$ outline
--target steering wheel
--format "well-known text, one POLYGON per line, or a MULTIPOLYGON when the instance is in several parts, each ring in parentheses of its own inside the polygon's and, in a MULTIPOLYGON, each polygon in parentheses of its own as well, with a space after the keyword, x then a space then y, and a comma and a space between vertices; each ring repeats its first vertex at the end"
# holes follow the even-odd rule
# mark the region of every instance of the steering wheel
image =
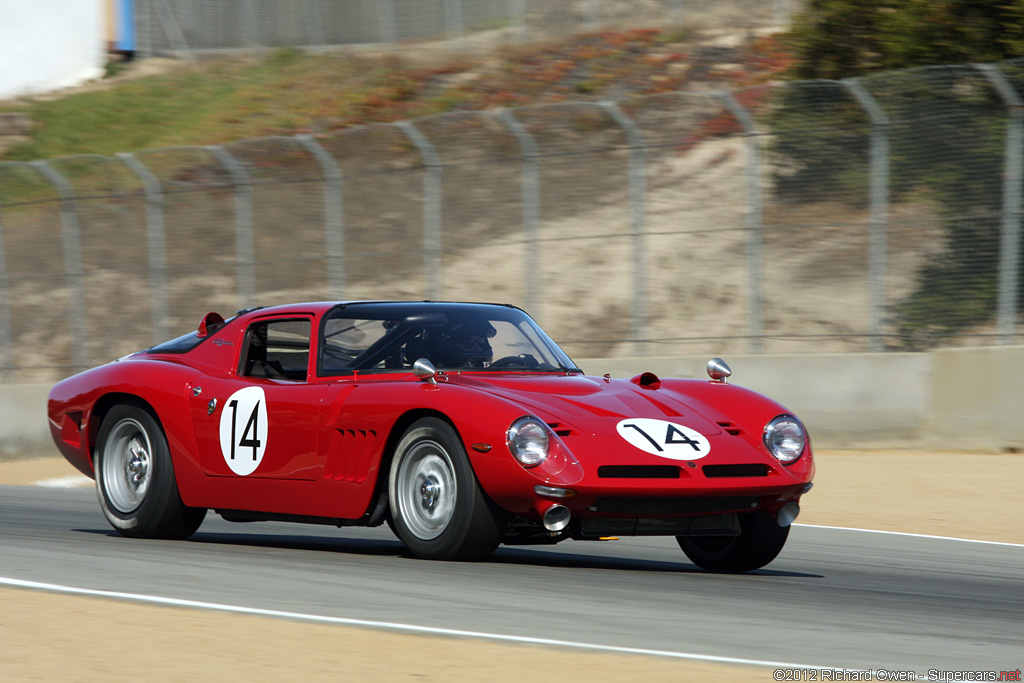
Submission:
POLYGON ((520 355, 506 356, 492 362, 488 367, 491 368, 522 367, 528 369, 532 369, 536 368, 540 365, 538 360, 531 354, 518 354, 520 355))

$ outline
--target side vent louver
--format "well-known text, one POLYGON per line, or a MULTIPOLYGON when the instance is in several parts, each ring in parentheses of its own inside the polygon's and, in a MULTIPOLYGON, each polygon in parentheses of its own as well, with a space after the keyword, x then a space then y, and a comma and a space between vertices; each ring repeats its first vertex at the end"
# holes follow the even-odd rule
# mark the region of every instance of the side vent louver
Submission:
POLYGON ((722 427, 725 432, 731 435, 736 436, 741 433, 741 429, 733 424, 731 421, 718 421, 717 424, 722 427))
POLYGON ((570 436, 571 430, 567 428, 561 428, 561 423, 555 422, 547 423, 548 425, 557 436, 561 437, 565 437, 570 436))

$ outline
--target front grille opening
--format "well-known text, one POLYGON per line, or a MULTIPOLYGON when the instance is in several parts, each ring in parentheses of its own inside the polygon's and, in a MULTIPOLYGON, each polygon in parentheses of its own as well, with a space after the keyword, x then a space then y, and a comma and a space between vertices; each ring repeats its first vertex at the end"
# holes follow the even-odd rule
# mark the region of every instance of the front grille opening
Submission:
POLYGON ((671 515, 718 513, 757 509, 760 499, 756 496, 712 497, 659 497, 643 496, 641 497, 598 497, 588 511, 607 514, 630 515, 652 514, 671 515))
POLYGON ((606 465, 598 467, 598 477, 603 478, 655 479, 680 479, 680 467, 669 465, 606 465))
POLYGON ((740 477, 758 477, 767 476, 770 470, 767 464, 753 463, 755 464, 739 464, 707 465, 703 466, 702 470, 705 476, 709 478, 740 477))
POLYGON ((741 434, 741 429, 733 424, 731 421, 718 421, 717 424, 727 433, 735 436, 741 434))

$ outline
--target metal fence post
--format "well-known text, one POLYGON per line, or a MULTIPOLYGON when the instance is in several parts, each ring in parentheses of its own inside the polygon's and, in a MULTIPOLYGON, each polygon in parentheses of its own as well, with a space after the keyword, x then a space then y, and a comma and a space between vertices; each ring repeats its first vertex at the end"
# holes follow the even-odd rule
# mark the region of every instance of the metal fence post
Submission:
POLYGON ((524 278, 526 289, 525 296, 527 308, 532 316, 539 320, 541 315, 541 286, 542 268, 539 243, 540 233, 540 180, 538 159, 539 153, 535 140, 509 109, 504 109, 496 112, 498 118, 512 133, 519 144, 522 170, 521 177, 521 195, 523 230, 525 244, 524 255, 524 278))
POLYGON ((205 147, 225 168, 231 175, 235 197, 236 241, 236 253, 239 284, 238 295, 240 308, 247 308, 254 305, 254 269, 255 253, 253 239, 253 212, 251 178, 242 164, 220 146, 205 147))
POLYGON ((1007 125, 1002 194, 1002 219, 998 300, 997 328, 1002 344, 1011 344, 1015 342, 1016 329, 1022 211, 1022 177, 1024 173, 1024 102, 1004 75, 993 64, 975 65, 988 79, 1006 106, 1010 117, 1007 125))
POLYGON ((671 23, 678 25, 683 23, 684 8, 683 10, 684 0, 668 0, 668 18, 671 23))
POLYGON ((72 358, 75 369, 89 368, 90 362, 87 316, 82 259, 80 227, 78 219, 76 196, 72 187, 64 177, 46 161, 33 161, 28 164, 37 170, 57 189, 60 199, 63 251, 66 282, 70 290, 70 322, 72 358))
POLYGON ((509 22, 514 31, 518 31, 518 40, 524 41, 527 35, 526 12, 526 0, 508 0, 509 16, 509 22))
POLYGON ((718 95, 743 128, 746 141, 747 156, 746 173, 746 189, 747 197, 746 226, 748 233, 748 275, 750 292, 748 310, 751 353, 758 354, 762 352, 763 320, 763 295, 762 244, 763 240, 762 207, 758 134, 753 120, 748 111, 728 92, 720 91, 718 95))
POLYGON ((247 47, 261 45, 259 27, 253 0, 240 0, 241 4, 241 16, 239 17, 242 27, 243 44, 247 47))
POLYGON ((466 48, 464 34, 462 7, 462 0, 445 0, 444 5, 444 9, 447 38, 450 50, 452 46, 460 51, 464 51, 466 48))
POLYGON ((143 163, 130 153, 118 153, 116 156, 142 181, 146 202, 146 209, 149 273, 149 280, 151 292, 151 321, 154 344, 168 339, 167 276, 164 208, 164 197, 159 180, 143 163))
POLYGON ((312 154, 320 165, 324 179, 324 190, 325 246, 327 254, 327 263, 328 289, 331 298, 343 299, 346 284, 345 269, 345 254, 343 198, 343 175, 337 162, 311 135, 298 135, 294 138, 312 154))
POLYGON ((442 235, 441 231, 442 211, 442 169, 439 155, 434 147, 424 135, 409 121, 401 121, 393 124, 400 129, 415 146, 422 158, 425 167, 423 188, 424 216, 424 260, 426 292, 426 298, 435 300, 441 297, 441 253, 442 235))
POLYGON ((871 315, 869 326, 869 349, 874 352, 884 351, 884 324, 886 313, 885 290, 885 277, 887 266, 888 245, 889 163, 889 131, 890 121, 887 115, 857 79, 846 79, 841 82, 855 98, 868 115, 872 124, 871 147, 871 181, 870 185, 871 223, 868 274, 869 280, 871 315))
POLYGON ((790 21, 790 0, 774 0, 773 11, 773 17, 775 26, 779 26, 788 25, 790 21))
POLYGON ((152 40, 150 34, 152 27, 152 0, 136 0, 135 5, 135 14, 134 21, 136 36, 137 56, 143 59, 152 57, 152 40))
POLYGON ((388 45, 395 45, 398 41, 394 0, 378 0, 378 17, 381 43, 388 45))
POLYGON ((3 365, 0 369, 0 375, 5 381, 9 381, 13 378, 14 362, 13 341, 11 333, 11 320, 9 302, 11 297, 8 288, 8 280, 6 268, 5 242, 4 233, 2 207, 0 207, 0 351, 3 355, 3 365))
POLYGON ((328 45, 325 35, 323 19, 319 2, 307 0, 302 6, 303 15, 307 36, 307 45, 328 45))
POLYGON ((178 56, 184 55, 185 61, 194 62, 194 57, 188 44, 184 37, 179 24, 167 0, 152 0, 151 5, 155 6, 157 19, 168 41, 178 56))
POLYGON ((646 156, 643 138, 637 126, 621 109, 616 102, 604 101, 598 103, 624 131, 630 148, 629 159, 630 202, 631 206, 633 250, 633 302, 632 333, 634 352, 638 355, 646 355, 647 347, 642 341, 647 338, 646 291, 645 235, 646 231, 646 156))

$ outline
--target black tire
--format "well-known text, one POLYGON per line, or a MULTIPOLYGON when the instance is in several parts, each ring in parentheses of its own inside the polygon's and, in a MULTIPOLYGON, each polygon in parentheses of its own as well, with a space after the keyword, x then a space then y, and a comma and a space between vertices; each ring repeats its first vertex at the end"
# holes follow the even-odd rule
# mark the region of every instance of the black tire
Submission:
POLYGON ((481 490, 463 446, 454 429, 444 421, 436 418, 422 418, 411 425, 398 444, 390 469, 389 486, 390 521, 392 529, 413 555, 424 559, 455 560, 483 559, 491 555, 503 538, 508 515, 487 498, 481 490))
POLYGON ((770 515, 761 511, 739 515, 741 534, 737 536, 678 536, 677 540, 684 553, 694 564, 708 571, 723 573, 737 573, 755 570, 769 564, 781 551, 788 537, 789 527, 780 527, 770 515))
POLYGON ((160 425, 148 411, 136 405, 122 404, 112 408, 103 420, 98 436, 94 462, 99 502, 105 516, 118 533, 128 537, 186 539, 196 531, 205 517, 206 508, 189 508, 181 502, 166 438, 160 425))

